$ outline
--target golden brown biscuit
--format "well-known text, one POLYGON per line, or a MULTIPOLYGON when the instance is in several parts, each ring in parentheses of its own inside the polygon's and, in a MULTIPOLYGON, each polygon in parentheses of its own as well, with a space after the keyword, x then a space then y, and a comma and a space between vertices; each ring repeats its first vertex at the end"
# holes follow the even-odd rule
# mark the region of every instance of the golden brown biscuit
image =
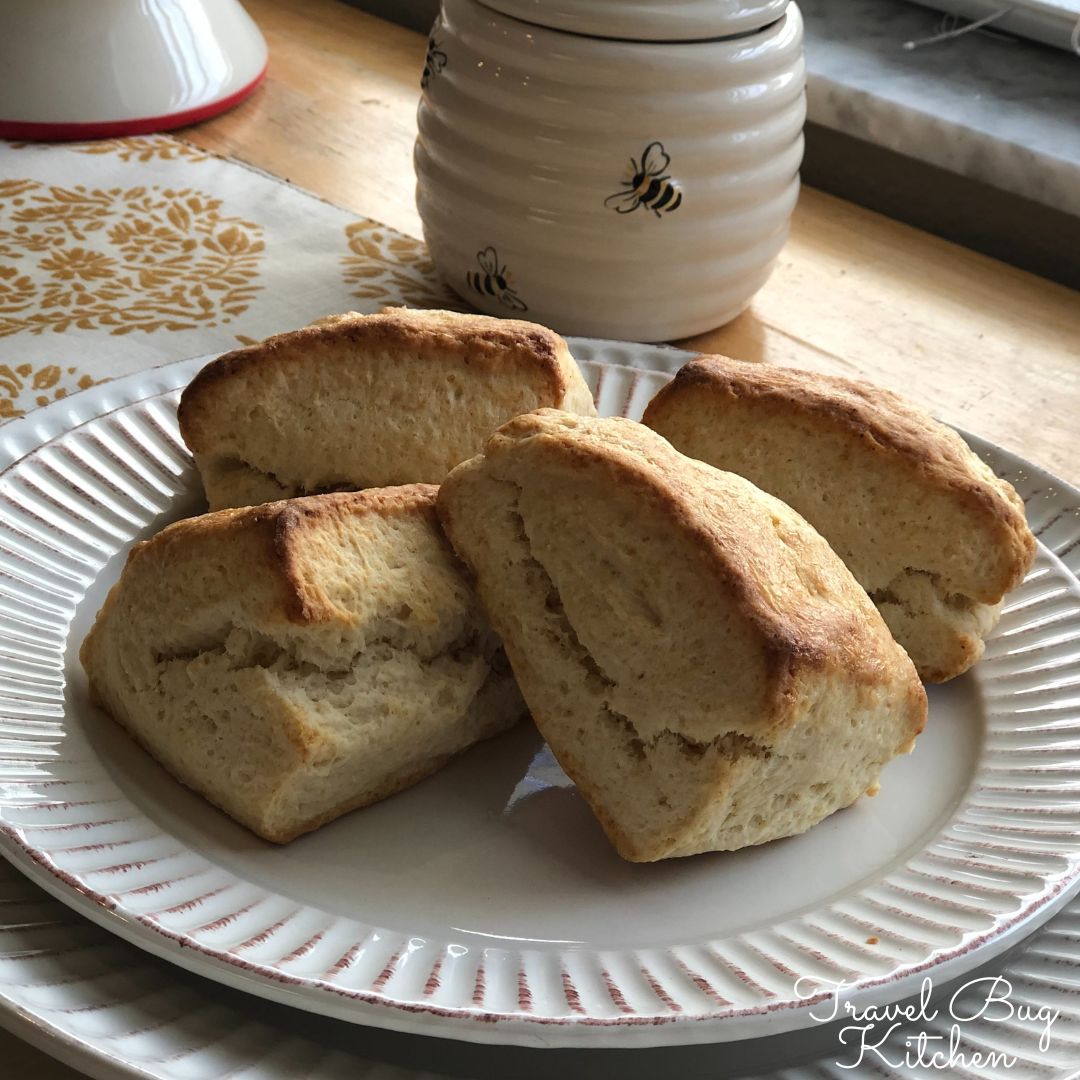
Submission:
POLYGON ((473 571, 482 604, 499 634, 535 721, 564 768, 583 793, 621 855, 636 861, 743 847, 803 831, 875 787, 884 764, 910 749, 926 718, 926 696, 911 663, 858 583, 821 537, 787 506, 738 477, 684 457, 655 433, 626 419, 600 420, 545 410, 514 419, 489 438, 484 454, 456 467, 439 490, 438 513, 456 550, 473 571))
POLYGON ((353 809, 381 799, 432 773, 455 753, 504 729, 525 714, 500 648, 434 516, 435 487, 417 485, 322 496, 216 513, 178 522, 135 548, 80 651, 93 698, 177 778, 265 839, 283 843, 353 809))
POLYGON ((546 406, 594 415, 593 399, 562 337, 534 323, 441 311, 416 311, 399 308, 372 315, 346 313, 227 354, 206 365, 183 393, 179 409, 180 429, 202 475, 211 510, 321 492, 416 483, 439 483, 452 467, 478 451, 492 430, 517 414, 546 406))
POLYGON ((791 505, 826 538, 874 600, 897 640, 909 652, 923 680, 939 683, 963 673, 983 654, 984 638, 998 621, 1002 597, 1024 579, 1036 549, 1018 494, 974 455, 958 434, 900 396, 865 383, 714 356, 694 359, 650 402, 643 420, 683 453, 745 477, 791 505))

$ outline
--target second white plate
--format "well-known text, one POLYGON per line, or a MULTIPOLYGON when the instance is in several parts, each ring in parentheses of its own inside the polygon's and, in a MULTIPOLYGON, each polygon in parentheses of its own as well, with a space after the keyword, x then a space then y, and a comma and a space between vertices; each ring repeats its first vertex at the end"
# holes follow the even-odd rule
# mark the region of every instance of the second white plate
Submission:
MULTIPOLYGON (((1044 547, 975 674, 932 692, 931 721, 914 754, 889 767, 878 799, 864 800, 802 836, 755 849, 646 866, 624 864, 610 851, 591 815, 535 735, 526 728, 479 747, 425 784, 281 849, 261 843, 174 782, 87 703, 76 651, 133 541, 198 508, 198 483, 175 430, 176 391, 200 365, 194 361, 119 381, 80 397, 91 416, 75 430, 48 432, 47 420, 0 480, 0 695, 0 831, 6 855, 57 897, 140 945, 202 974, 284 1002, 362 1023, 486 1042, 620 1046, 736 1040, 808 1025, 811 1007, 843 981, 845 997, 861 1002, 895 1000, 917 989, 924 974, 951 979, 1015 941, 1064 903, 1080 873, 1080 717, 1080 596, 1075 581, 1044 547)), ((605 413, 638 414, 672 369, 686 357, 668 349, 574 343, 605 413)), ((1011 475, 1031 504, 1042 496, 1011 475)))

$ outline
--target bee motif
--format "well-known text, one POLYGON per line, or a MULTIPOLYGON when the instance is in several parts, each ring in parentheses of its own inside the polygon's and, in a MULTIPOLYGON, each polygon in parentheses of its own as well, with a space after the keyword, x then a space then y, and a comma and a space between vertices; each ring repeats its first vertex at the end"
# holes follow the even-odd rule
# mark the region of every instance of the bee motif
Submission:
POLYGON ((632 157, 626 180, 621 182, 624 190, 613 194, 604 200, 604 205, 612 208, 619 213, 629 213, 642 206, 660 216, 661 211, 670 212, 678 208, 682 201, 682 192, 678 183, 670 179, 665 171, 670 163, 670 158, 659 141, 654 141, 645 148, 640 165, 632 157))
POLYGON ((505 306, 518 311, 527 311, 527 306, 517 295, 511 285, 511 277, 507 274, 505 265, 500 267, 496 250, 490 246, 477 253, 477 262, 482 272, 474 271, 467 272, 466 277, 469 284, 478 294, 492 296, 505 306))
POLYGON ((424 67, 420 84, 422 89, 426 90, 432 77, 441 73, 447 64, 447 56, 439 47, 438 42, 433 33, 428 40, 424 67))

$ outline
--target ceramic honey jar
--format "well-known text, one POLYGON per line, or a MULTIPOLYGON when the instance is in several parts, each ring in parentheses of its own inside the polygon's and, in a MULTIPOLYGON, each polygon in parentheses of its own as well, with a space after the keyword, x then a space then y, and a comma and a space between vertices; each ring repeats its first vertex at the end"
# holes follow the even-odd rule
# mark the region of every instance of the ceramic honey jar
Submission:
POLYGON ((648 341, 669 340, 705 331, 734 318, 764 283, 784 242, 797 196, 805 106, 801 16, 795 4, 784 0, 444 0, 428 44, 415 154, 418 208, 432 259, 449 285, 471 304, 491 314, 529 318, 570 334, 648 341))

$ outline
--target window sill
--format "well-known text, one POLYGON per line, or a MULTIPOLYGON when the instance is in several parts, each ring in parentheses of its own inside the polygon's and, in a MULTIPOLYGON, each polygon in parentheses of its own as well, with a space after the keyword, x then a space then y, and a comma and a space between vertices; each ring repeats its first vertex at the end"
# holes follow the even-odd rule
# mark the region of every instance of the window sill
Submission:
POLYGON ((900 0, 798 0, 806 19, 808 123, 804 181, 1074 287, 1080 286, 1080 64, 1080 58, 1061 50, 1010 38, 973 34, 937 45, 904 51, 903 42, 932 36, 940 27, 940 14, 900 0))

